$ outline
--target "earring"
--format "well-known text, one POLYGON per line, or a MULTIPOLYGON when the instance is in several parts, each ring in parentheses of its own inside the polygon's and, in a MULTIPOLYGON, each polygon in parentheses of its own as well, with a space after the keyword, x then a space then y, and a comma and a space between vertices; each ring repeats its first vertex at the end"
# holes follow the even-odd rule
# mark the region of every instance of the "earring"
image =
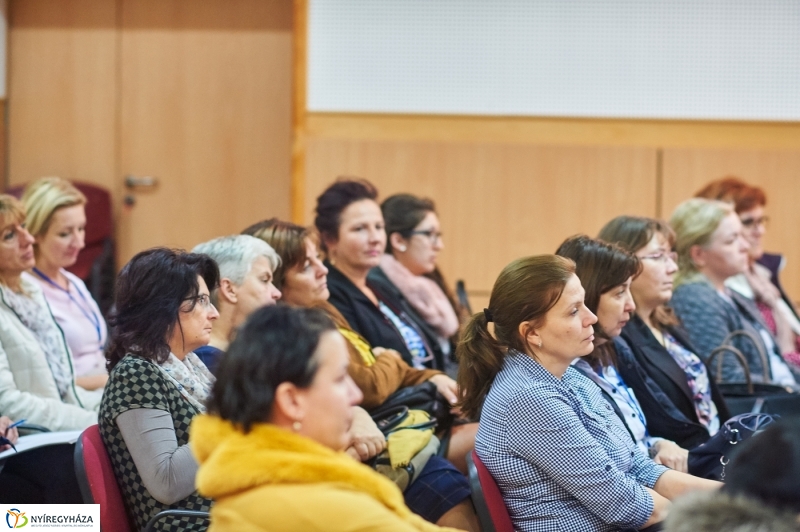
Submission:
POLYGON ((541 348, 542 346, 542 341, 540 340, 538 344, 538 347, 541 348))
POLYGON ((402 246, 398 246, 398 251, 403 252, 405 252, 407 249, 408 248, 404 245, 400 245, 402 246))
POLYGON ((299 421, 294 421, 292 425, 292 429, 296 432, 298 432, 301 430, 302 426, 301 422, 299 421))

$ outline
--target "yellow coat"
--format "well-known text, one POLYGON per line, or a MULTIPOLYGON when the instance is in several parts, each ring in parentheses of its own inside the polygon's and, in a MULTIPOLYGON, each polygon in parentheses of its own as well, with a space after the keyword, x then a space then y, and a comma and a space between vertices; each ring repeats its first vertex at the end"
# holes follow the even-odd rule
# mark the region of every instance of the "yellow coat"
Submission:
POLYGON ((270 424, 256 424, 247 435, 229 423, 213 416, 199 415, 192 422, 190 440, 192 449, 200 465, 196 480, 198 490, 204 496, 214 499, 209 532, 230 532, 267 531, 393 532, 438 531, 447 530, 431 524, 413 514, 405 505, 401 492, 392 482, 343 453, 335 452, 311 440, 270 424))

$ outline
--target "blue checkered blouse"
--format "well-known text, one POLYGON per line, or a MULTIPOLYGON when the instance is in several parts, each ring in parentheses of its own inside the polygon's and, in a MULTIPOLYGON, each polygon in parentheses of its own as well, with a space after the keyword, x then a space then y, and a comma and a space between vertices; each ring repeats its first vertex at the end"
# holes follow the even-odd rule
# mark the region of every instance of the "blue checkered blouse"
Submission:
POLYGON ((510 351, 494 381, 483 406, 475 447, 477 453, 498 483, 516 530, 525 531, 608 531, 640 528, 653 511, 653 501, 643 486, 652 488, 666 467, 654 463, 637 447, 611 407, 602 397, 598 386, 570 366, 560 380, 527 355, 510 351))

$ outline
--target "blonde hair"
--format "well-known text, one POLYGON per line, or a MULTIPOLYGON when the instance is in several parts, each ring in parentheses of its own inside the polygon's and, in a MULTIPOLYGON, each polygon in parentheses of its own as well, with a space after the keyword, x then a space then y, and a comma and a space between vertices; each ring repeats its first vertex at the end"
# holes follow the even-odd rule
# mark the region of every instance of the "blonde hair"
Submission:
POLYGON ((54 213, 57 209, 79 205, 85 205, 87 201, 86 197, 74 186, 67 180, 57 177, 44 177, 27 186, 22 197, 22 202, 27 213, 25 220, 27 230, 35 237, 45 235, 49 227, 54 213))
POLYGON ((725 202, 700 198, 692 198, 681 203, 674 211, 669 222, 676 235, 675 242, 675 250, 678 255, 678 263, 679 269, 676 279, 676 286, 690 281, 698 275, 698 270, 691 257, 691 247, 696 246, 706 246, 710 241, 712 235, 725 217, 734 212, 733 206, 725 202))
MULTIPOLYGON (((15 197, 8 194, 0 194, 0 230, 9 225, 20 224, 25 220, 25 210, 23 204, 15 197)), ((0 284, 8 287, 8 280, 0 272, 0 284)))

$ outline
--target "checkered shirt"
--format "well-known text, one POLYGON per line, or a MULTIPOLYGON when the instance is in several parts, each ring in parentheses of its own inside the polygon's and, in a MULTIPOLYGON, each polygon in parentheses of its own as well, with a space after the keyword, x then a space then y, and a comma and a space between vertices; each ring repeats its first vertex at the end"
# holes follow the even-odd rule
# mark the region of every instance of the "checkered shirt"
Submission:
MULTIPOLYGON (((186 498, 171 505, 161 503, 154 498, 145 487, 115 420, 123 412, 136 408, 147 408, 168 411, 172 416, 178 445, 186 445, 189 439, 189 426, 193 417, 198 413, 194 407, 182 397, 176 386, 152 362, 129 354, 120 361, 111 373, 103 395, 99 413, 99 426, 102 438, 109 454, 117 481, 121 489, 129 519, 139 530, 144 529, 149 519, 161 511, 171 509, 210 511, 211 501, 194 493, 186 498)), ((158 521, 157 530, 166 532, 199 531, 207 530, 208 521, 191 518, 158 521)))
POLYGON ((604 532, 639 528, 647 521, 654 507, 652 499, 643 486, 652 488, 666 467, 655 464, 635 444, 610 405, 603 399, 597 386, 573 368, 569 367, 560 380, 527 355, 509 351, 501 370, 495 378, 482 410, 475 446, 477 453, 497 482, 516 529, 523 532, 542 531, 604 532))

